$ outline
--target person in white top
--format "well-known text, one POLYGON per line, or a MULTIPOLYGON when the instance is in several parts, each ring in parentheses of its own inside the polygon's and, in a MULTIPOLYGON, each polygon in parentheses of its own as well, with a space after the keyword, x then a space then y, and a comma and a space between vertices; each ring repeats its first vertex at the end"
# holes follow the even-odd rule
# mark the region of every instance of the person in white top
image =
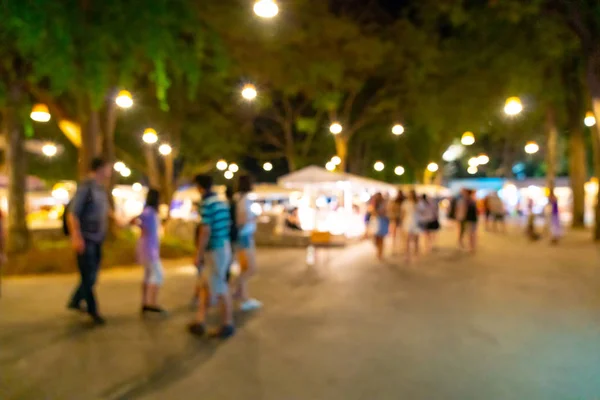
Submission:
POLYGON ((248 291, 248 281, 256 272, 257 267, 256 262, 256 253, 254 237, 256 230, 256 216, 251 209, 252 202, 248 197, 253 185, 252 179, 249 175, 244 175, 239 178, 238 187, 239 191, 237 195, 235 221, 238 229, 237 240, 238 260, 240 265, 241 273, 237 281, 237 289, 236 293, 239 297, 240 301, 240 309, 243 311, 251 311, 262 307, 262 302, 250 297, 248 291))
POLYGON ((406 240, 406 245, 405 254, 407 263, 411 263, 411 243, 414 247, 413 251, 415 258, 418 254, 419 246, 419 236, 421 232, 421 229, 419 225, 419 216, 417 207, 418 199, 415 191, 411 190, 406 200, 402 204, 401 208, 402 228, 405 234, 406 240))
POLYGON ((438 216, 439 215, 437 202, 433 199, 429 199, 426 194, 423 194, 418 203, 418 209, 420 224, 419 224, 425 233, 426 247, 428 252, 434 249, 436 234, 437 230, 440 228, 438 216))
POLYGON ((489 211, 493 222, 492 229, 494 231, 498 231, 497 226, 499 222, 501 229, 502 233, 506 231, 505 222, 505 207, 502 201, 499 197, 497 193, 494 192, 487 198, 489 211))

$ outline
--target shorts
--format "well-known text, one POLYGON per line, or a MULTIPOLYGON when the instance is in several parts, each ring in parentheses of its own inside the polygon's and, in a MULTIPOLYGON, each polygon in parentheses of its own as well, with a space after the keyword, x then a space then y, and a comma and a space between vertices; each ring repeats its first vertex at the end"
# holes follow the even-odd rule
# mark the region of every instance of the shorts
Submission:
POLYGON ((427 222, 424 227, 424 230, 429 231, 436 231, 440 229, 440 226, 439 221, 435 220, 436 221, 427 222))
POLYGON ((230 243, 226 242, 222 248, 213 249, 206 253, 205 259, 206 261, 206 272, 210 284, 211 292, 217 295, 223 295, 228 293, 228 289, 227 275, 232 258, 232 253, 230 243))
POLYGON ((375 236, 380 237, 386 237, 389 231, 389 219, 384 217, 379 217, 377 223, 378 221, 378 225, 377 230, 375 236))
POLYGON ((154 261, 147 261, 143 263, 144 269, 144 283, 154 285, 162 285, 163 281, 163 277, 164 277, 162 264, 160 260, 154 261))

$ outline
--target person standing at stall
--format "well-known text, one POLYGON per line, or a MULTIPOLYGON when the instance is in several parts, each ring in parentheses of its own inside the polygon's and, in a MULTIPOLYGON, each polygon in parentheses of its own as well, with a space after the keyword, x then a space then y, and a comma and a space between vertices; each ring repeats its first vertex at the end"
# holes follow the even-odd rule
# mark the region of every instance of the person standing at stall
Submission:
POLYGON ((235 219, 237 227, 237 250, 241 273, 237 280, 237 292, 240 302, 240 309, 243 311, 250 311, 258 309, 262 307, 262 303, 249 296, 248 281, 256 272, 257 267, 255 241, 254 237, 256 230, 256 216, 251 208, 252 202, 249 195, 253 188, 253 183, 252 178, 248 175, 244 175, 239 177, 236 205, 235 219))

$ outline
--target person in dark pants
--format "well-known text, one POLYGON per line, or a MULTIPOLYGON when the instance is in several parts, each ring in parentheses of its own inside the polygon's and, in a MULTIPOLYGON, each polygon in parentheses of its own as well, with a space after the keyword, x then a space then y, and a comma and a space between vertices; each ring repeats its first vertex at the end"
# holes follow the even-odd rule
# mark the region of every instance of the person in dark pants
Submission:
POLYGON ((74 197, 67 210, 68 233, 71 238, 72 246, 76 253, 81 280, 68 305, 69 309, 83 311, 82 306, 83 301, 87 307, 86 311, 92 318, 95 324, 100 325, 105 323, 104 318, 100 315, 94 293, 94 288, 100 266, 102 251, 102 245, 106 235, 108 224, 109 201, 105 185, 110 179, 113 166, 101 159, 94 159, 91 164, 89 178, 80 184, 74 197))
POLYGON ((226 189, 226 196, 229 203, 230 215, 232 222, 230 232, 230 242, 232 246, 232 253, 231 262, 227 271, 226 279, 228 283, 231 283, 231 268, 235 259, 235 250, 233 247, 237 240, 238 232, 236 222, 236 202, 234 199, 234 191, 233 187, 229 186, 226 189))

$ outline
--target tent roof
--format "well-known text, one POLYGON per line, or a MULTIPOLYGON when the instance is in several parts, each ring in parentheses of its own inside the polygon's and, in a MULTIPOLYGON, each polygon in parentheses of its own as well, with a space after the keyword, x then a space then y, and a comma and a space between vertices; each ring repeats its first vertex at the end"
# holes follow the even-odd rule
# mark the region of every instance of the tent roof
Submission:
POLYGON ((309 166, 299 170, 283 176, 277 180, 279 184, 285 187, 295 187, 309 185, 318 185, 341 182, 348 182, 355 185, 378 190, 395 190, 396 186, 385 182, 346 173, 331 172, 321 167, 315 166, 309 166))

